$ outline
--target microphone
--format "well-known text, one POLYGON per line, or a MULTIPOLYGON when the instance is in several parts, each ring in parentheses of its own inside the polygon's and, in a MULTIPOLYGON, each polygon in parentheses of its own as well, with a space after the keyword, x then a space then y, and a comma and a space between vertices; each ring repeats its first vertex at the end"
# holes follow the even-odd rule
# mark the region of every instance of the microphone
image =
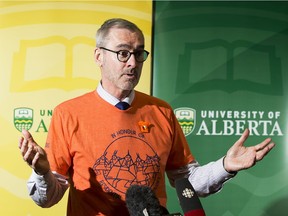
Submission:
POLYGON ((188 178, 183 178, 175 180, 175 186, 180 205, 184 213, 184 216, 205 216, 205 213, 199 198, 190 182, 189 182, 188 178))
POLYGON ((131 185, 127 190, 126 195, 126 205, 128 209, 130 216, 159 216, 163 215, 163 207, 161 206, 159 201, 150 187, 146 186, 135 185, 131 185))

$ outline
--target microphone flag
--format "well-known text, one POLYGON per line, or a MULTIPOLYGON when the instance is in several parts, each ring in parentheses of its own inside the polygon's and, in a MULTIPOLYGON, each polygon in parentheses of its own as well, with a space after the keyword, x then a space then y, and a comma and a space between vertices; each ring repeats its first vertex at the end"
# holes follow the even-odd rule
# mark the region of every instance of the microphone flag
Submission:
POLYGON ((190 182, 189 182, 188 178, 183 178, 175 180, 175 186, 180 205, 184 213, 184 216, 205 216, 205 213, 199 198, 190 182))

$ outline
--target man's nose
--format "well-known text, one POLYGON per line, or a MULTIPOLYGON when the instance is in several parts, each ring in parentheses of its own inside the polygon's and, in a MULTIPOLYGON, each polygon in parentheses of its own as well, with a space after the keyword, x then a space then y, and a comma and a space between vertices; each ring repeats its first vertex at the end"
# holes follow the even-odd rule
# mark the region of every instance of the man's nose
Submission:
POLYGON ((137 62, 135 56, 135 55, 133 52, 127 62, 127 64, 128 64, 132 67, 136 66, 137 62))

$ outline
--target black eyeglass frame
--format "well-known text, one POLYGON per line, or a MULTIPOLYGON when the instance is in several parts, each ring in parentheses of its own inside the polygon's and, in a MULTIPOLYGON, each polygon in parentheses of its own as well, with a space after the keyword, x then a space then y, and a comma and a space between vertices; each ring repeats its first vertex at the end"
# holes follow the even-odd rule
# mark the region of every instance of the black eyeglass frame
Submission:
POLYGON ((104 47, 99 47, 99 48, 107 51, 112 52, 117 54, 117 59, 121 62, 127 62, 130 58, 133 53, 135 57, 135 60, 140 63, 142 63, 147 60, 149 53, 148 51, 144 50, 140 50, 133 52, 131 52, 127 50, 122 50, 116 51, 108 49, 104 47), (120 61, 119 56, 121 52, 127 52, 127 55, 129 52, 129 54, 126 60, 121 60, 120 61), (143 56, 145 57, 144 60, 139 60, 138 57, 137 53, 142 53, 143 51, 144 55, 143 56))

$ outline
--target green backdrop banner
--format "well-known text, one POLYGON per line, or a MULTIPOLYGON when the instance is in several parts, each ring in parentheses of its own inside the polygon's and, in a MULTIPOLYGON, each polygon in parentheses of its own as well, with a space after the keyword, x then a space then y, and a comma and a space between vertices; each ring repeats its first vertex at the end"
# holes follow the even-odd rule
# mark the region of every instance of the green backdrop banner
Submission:
MULTIPOLYGON (((228 2, 154 1, 154 29, 153 94, 169 102, 172 106, 186 136, 193 153, 202 165, 223 156, 239 137, 245 128, 250 128, 251 134, 245 145, 254 145, 268 137, 272 137, 277 144, 276 148, 262 161, 252 168, 238 173, 236 177, 227 183, 221 192, 201 199, 203 205, 208 216, 279 216, 288 214, 287 128, 288 78, 288 2, 228 2)), ((181 210, 174 191, 167 185, 169 193, 168 208, 174 212, 181 210)))

